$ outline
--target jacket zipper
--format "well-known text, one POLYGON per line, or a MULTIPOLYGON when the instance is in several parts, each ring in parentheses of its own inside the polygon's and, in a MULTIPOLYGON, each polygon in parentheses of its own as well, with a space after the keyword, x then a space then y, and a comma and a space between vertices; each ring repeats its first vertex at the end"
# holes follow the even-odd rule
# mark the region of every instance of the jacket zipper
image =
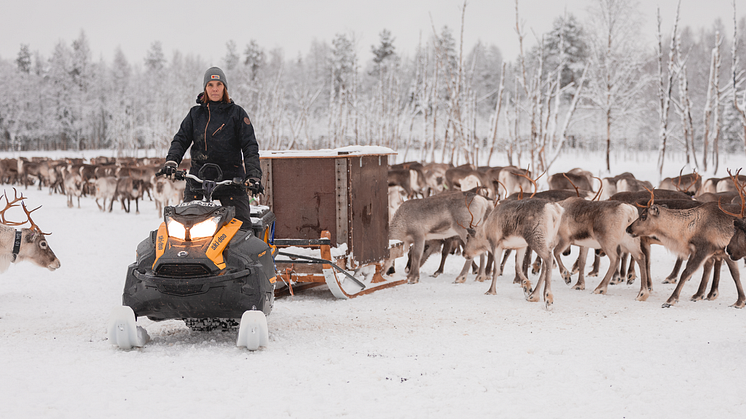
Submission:
POLYGON ((206 138, 207 130, 211 117, 211 113, 209 103, 207 104, 208 114, 208 119, 204 132, 204 136, 205 152, 207 152, 207 136, 206 138))
POLYGON ((224 126, 226 124, 222 124, 215 132, 213 132, 212 136, 214 137, 217 132, 221 130, 224 126))

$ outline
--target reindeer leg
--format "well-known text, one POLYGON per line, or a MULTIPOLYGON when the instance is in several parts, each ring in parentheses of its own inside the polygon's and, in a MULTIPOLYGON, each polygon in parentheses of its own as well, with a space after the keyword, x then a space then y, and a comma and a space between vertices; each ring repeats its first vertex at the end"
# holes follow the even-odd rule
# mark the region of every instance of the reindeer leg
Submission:
POLYGON ((419 282, 420 273, 419 275, 420 261, 423 254, 425 243, 424 237, 416 237, 412 248, 411 263, 410 270, 407 277, 410 284, 415 284, 419 282))
POLYGON ((579 269, 578 278, 576 284, 572 288, 576 290, 585 290, 585 283, 584 276, 585 264, 587 259, 588 247, 581 246, 579 251, 579 255, 576 261, 578 264, 579 269))
POLYGON ((512 249, 506 249, 504 253, 503 257, 498 269, 496 271, 499 276, 502 276, 504 271, 504 267, 509 256, 512 251, 512 249))
POLYGON ((628 253, 623 251, 620 256, 620 261, 619 266, 616 273, 610 282, 610 285, 614 285, 618 284, 623 283, 626 276, 628 253))
MULTIPOLYGON (((547 310, 551 310, 553 303, 553 294, 551 290, 551 277, 552 273, 551 262, 551 253, 548 248, 543 252, 542 261, 543 263, 541 275, 543 277, 544 285, 544 295, 545 307, 547 310)), ((538 283, 537 286, 538 289, 538 283)))
POLYGON ((746 305, 746 297, 743 290, 740 279, 740 272, 737 263, 726 256, 724 259, 728 267, 737 289, 738 299, 731 307, 738 308, 744 308, 746 305))
POLYGON ((483 282, 487 279, 486 268, 487 265, 486 260, 485 254, 480 255, 479 271, 474 281, 483 282))
POLYGON ((636 299, 638 301, 646 301, 652 290, 651 285, 649 265, 649 253, 650 247, 648 242, 644 240, 640 240, 640 254, 637 256, 631 253, 630 254, 634 259, 636 263, 640 266, 640 272, 641 278, 640 285, 640 290, 636 299))
POLYGON ((446 239, 442 245, 441 256, 441 260, 438 268, 432 275, 432 277, 436 277, 443 273, 444 269, 445 261, 448 255, 451 251, 454 243, 452 239, 446 239))
POLYGON ((556 260, 560 274, 565 283, 569 285, 571 281, 571 274, 567 270, 565 266, 562 261, 561 256, 564 251, 569 248, 569 244, 561 239, 560 241, 554 249, 553 251, 555 260, 556 260))
MULTIPOLYGON (((713 258, 710 258, 704 263, 702 277, 697 292, 691 297, 691 301, 699 301, 703 299, 706 292, 707 287, 709 280, 710 274, 713 269, 713 266, 715 263, 713 258)), ((717 267, 719 271, 720 266, 719 262, 717 267)), ((716 275, 720 273, 718 272, 716 275)))
POLYGON ((595 277, 599 275, 600 267, 601 255, 599 250, 597 250, 593 253, 595 254, 594 259, 592 270, 586 275, 589 277, 595 277))
POLYGON ((707 250, 703 249, 699 251, 695 251, 689 258, 676 287, 672 294, 662 306, 663 308, 667 308, 671 307, 677 303, 679 299, 681 291, 685 283, 690 279, 694 272, 696 272, 704 262, 707 256, 707 250))
POLYGON ((635 264, 640 264, 635 259, 631 257, 630 259, 629 266, 626 277, 627 279, 627 284, 630 285, 634 284, 635 281, 637 276, 636 273, 635 268, 635 264))
POLYGON ((540 273, 541 269, 542 260, 541 258, 537 253, 537 255, 532 265, 531 264, 532 270, 532 274, 536 275, 540 273))
MULTIPOLYGON (((498 271, 496 268, 493 274, 491 285, 487 292, 484 294, 489 295, 496 295, 496 283, 498 275, 498 271)), ((502 246, 497 245, 499 246, 492 246, 492 251, 493 255, 498 255, 502 253, 502 246)), ((468 269, 468 265, 465 265, 464 269, 468 269)))
POLYGON ((664 279, 662 283, 667 284, 676 284, 678 279, 678 277, 681 267, 683 263, 683 259, 679 257, 678 257, 672 270, 670 274, 664 279))
MULTIPOLYGON (((718 288, 719 290, 720 272, 723 260, 730 259, 725 257, 723 258, 719 258, 715 261, 714 265, 713 274, 713 280, 711 288, 709 293, 706 300, 712 301, 716 299, 719 295, 718 288)), ((730 271, 732 267, 728 266, 730 271)))
POLYGON ((538 301, 538 297, 537 295, 536 300, 532 300, 533 295, 538 287, 534 288, 532 287, 531 282, 525 273, 523 269, 523 264, 520 262, 527 259, 527 249, 529 249, 525 247, 523 248, 515 249, 516 254, 515 259, 515 273, 518 280, 524 292, 524 295, 528 301, 538 301))
POLYGON ((611 252, 604 251, 609 259, 610 262, 608 270, 600 284, 594 289, 593 294, 607 294, 607 290, 609 283, 614 275, 616 274, 619 262, 619 254, 616 250, 614 245, 611 252))

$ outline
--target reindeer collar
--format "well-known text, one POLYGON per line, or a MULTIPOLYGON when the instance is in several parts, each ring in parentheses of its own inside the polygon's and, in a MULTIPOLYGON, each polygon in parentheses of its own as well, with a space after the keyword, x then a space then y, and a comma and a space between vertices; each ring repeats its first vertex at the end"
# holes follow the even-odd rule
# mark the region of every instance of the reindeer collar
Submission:
POLYGON ((20 230, 15 230, 15 238, 13 247, 12 252, 12 262, 15 262, 20 251, 20 247, 22 238, 22 231, 20 230))

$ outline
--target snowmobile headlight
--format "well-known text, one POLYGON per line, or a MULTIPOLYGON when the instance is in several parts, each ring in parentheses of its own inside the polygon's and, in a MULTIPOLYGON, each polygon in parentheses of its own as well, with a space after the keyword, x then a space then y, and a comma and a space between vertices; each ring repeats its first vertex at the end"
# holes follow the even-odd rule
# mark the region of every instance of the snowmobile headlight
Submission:
POLYGON ((182 240, 186 240, 186 230, 184 225, 173 219, 169 219, 167 223, 167 227, 168 235, 182 240))
POLYGON ((209 237, 212 237, 215 233, 217 229, 220 217, 214 217, 214 218, 206 220, 194 225, 190 229, 190 237, 193 239, 209 237))

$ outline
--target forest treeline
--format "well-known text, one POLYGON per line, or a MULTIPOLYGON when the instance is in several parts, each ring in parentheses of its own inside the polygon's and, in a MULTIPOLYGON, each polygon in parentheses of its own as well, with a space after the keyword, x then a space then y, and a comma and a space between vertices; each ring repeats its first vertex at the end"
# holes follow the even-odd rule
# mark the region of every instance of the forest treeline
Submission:
POLYGON ((565 148, 606 150, 607 160, 611 149, 624 147, 658 153, 661 170, 668 152, 684 152, 693 169, 717 168, 719 153, 744 153, 746 141, 746 18, 733 16, 720 18, 707 28, 679 27, 677 16, 658 16, 657 25, 658 39, 640 39, 640 12, 634 0, 591 0, 588 18, 582 21, 570 12, 556 18, 550 31, 540 35, 528 32, 516 0, 516 37, 505 41, 519 43, 521 53, 516 57, 503 57, 499 45, 477 43, 468 47, 461 42, 468 5, 464 3, 460 28, 434 27, 410 56, 397 51, 396 34, 382 28, 378 42, 363 53, 357 53, 354 36, 340 32, 331 42, 313 40, 307 53, 287 58, 281 49, 266 49, 253 40, 227 40, 221 62, 207 62, 200 57, 176 51, 167 57, 159 41, 152 43, 143 61, 132 62, 117 48, 111 62, 97 58, 84 31, 73 42, 60 41, 48 55, 27 44, 20 45, 17 57, 0 57, 0 89, 5 95, 0 107, 0 150, 54 150, 115 149, 119 155, 129 155, 140 149, 165 150, 196 97, 204 70, 213 64, 222 67, 228 76, 230 96, 250 114, 262 149, 306 149, 331 148, 354 144, 388 146, 398 151, 403 159, 487 165, 502 152, 510 163, 546 170, 565 148))

